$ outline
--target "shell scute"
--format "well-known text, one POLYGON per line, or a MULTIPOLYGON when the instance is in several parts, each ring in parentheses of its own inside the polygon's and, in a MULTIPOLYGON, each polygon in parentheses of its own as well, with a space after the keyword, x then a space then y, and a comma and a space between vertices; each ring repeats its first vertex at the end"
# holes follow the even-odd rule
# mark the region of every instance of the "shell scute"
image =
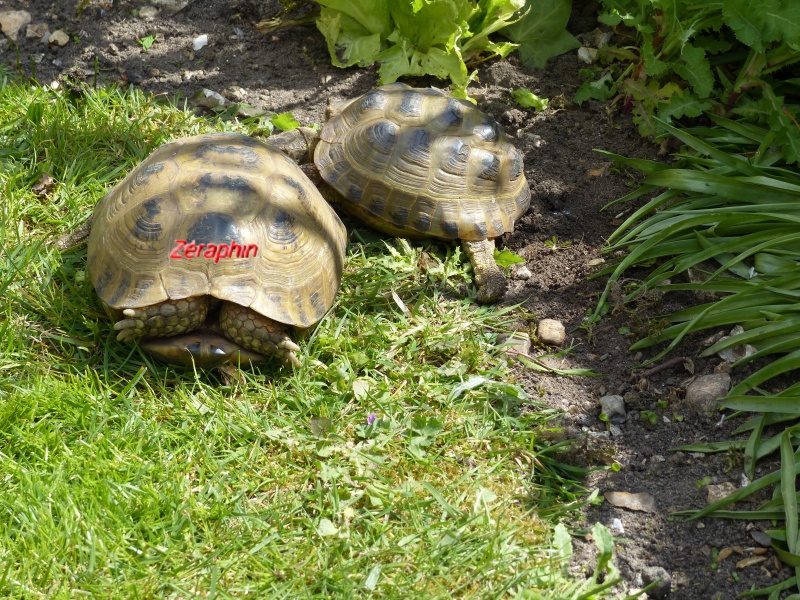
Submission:
POLYGON ((323 178, 344 197, 343 208, 375 228, 390 234, 412 237, 436 237, 475 240, 493 238, 512 230, 516 221, 530 206, 530 195, 521 156, 496 121, 466 101, 449 97, 435 89, 412 89, 404 84, 389 84, 353 101, 324 125, 315 153, 315 161, 323 178))
POLYGON ((103 302, 114 310, 143 307, 165 301, 206 294, 254 309, 262 315, 292 325, 304 327, 315 323, 333 303, 345 262, 346 231, 340 220, 296 164, 276 149, 248 136, 224 133, 187 137, 158 148, 98 203, 89 240, 88 261, 89 276, 103 302), (255 253, 242 252, 237 246, 256 245, 255 253))

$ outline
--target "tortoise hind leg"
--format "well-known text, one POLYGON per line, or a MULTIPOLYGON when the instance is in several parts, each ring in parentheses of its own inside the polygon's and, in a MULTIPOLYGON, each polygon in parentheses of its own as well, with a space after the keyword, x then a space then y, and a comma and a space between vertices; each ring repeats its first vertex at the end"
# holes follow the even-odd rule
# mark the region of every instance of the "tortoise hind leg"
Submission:
POLYGON ((224 302, 220 311, 219 320, 219 325, 225 335, 231 340, 243 347, 263 355, 273 355, 279 358, 283 363, 290 363, 295 366, 302 366, 295 353, 300 351, 299 347, 290 339, 288 326, 262 315, 249 308, 230 302, 224 302))
POLYGON ((505 294, 507 283, 505 276, 497 264, 494 258, 495 245, 494 240, 488 240, 472 241, 462 240, 462 246, 472 265, 477 291, 476 301, 481 304, 491 303, 500 300, 505 294))
POLYGON ((129 342, 139 338, 167 337, 193 331, 205 322, 208 311, 208 296, 197 296, 178 300, 169 300, 143 308, 131 309, 124 309, 123 314, 124 318, 114 325, 114 329, 119 331, 117 339, 124 342, 129 342))

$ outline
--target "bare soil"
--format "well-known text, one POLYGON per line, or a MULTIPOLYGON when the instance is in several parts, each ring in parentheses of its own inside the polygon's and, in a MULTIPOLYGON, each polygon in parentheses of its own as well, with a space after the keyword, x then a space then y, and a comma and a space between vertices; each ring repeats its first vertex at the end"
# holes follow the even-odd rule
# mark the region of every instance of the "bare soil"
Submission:
MULTIPOLYGON (((616 518, 622 523, 615 561, 631 587, 640 587, 646 567, 663 567, 672 578, 672 599, 729 599, 751 588, 774 584, 790 576, 769 549, 761 564, 737 569, 735 565, 757 546, 751 531, 769 528, 769 523, 710 519, 686 522, 669 517, 672 511, 703 507, 707 491, 695 484, 705 477, 738 485, 742 466, 734 455, 704 456, 670 451, 681 444, 729 439, 732 427, 679 402, 692 375, 679 365, 644 380, 630 375, 638 363, 654 354, 634 355, 626 349, 647 328, 643 317, 666 308, 660 302, 619 311, 591 329, 577 327, 594 306, 603 284, 588 280, 606 238, 615 229, 615 214, 627 207, 601 212, 603 205, 631 190, 631 174, 621 173, 593 149, 600 148, 627 156, 658 158, 658 147, 640 137, 628 116, 593 101, 579 107, 570 100, 581 81, 576 51, 552 60, 544 70, 525 68, 514 56, 482 65, 472 91, 480 107, 501 123, 523 153, 534 202, 514 232, 500 242, 524 258, 531 277, 512 279, 504 304, 521 303, 520 328, 530 329, 538 318, 556 318, 566 324, 573 350, 561 359, 547 359, 551 366, 591 368, 604 378, 557 377, 519 369, 519 376, 534 398, 566 412, 565 429, 583 439, 573 458, 591 467, 619 461, 621 471, 598 470, 589 477, 586 487, 602 491, 648 492, 656 498, 656 513, 635 512, 606 503, 586 509, 572 524, 587 529, 597 520, 610 527, 616 518), (599 418, 598 398, 606 394, 627 394, 628 420, 611 436, 599 418), (513 104, 510 93, 521 85, 551 100, 551 108, 538 114, 513 104), (713 567, 712 549, 736 548, 734 554, 713 567), (639 413, 646 408, 660 417, 656 427, 646 423, 639 413), (619 332, 622 326, 633 328, 633 334, 619 332)), ((72 40, 62 48, 20 35, 17 45, 0 46, 0 62, 47 85, 69 70, 91 79, 136 86, 171 99, 188 98, 205 87, 263 110, 292 113, 303 124, 322 122, 328 100, 358 96, 378 84, 375 69, 332 67, 324 40, 313 26, 293 26, 262 34, 254 24, 278 13, 278 0, 195 0, 178 12, 163 4, 152 18, 139 18, 144 0, 93 0, 78 17, 73 0, 0 0, 0 10, 28 10, 33 20, 67 32, 72 40), (145 53, 137 39, 156 34, 156 43, 145 53), (194 52, 193 39, 207 33, 209 45, 194 52)), ((596 28, 596 4, 576 0, 570 30, 577 34, 596 28)), ((593 544, 579 538, 573 569, 591 572, 593 544)), ((695 375, 713 372, 720 359, 695 359, 695 375)), ((698 338, 680 351, 696 358, 698 338)), ((442 85, 428 79, 409 81, 412 85, 442 85)))

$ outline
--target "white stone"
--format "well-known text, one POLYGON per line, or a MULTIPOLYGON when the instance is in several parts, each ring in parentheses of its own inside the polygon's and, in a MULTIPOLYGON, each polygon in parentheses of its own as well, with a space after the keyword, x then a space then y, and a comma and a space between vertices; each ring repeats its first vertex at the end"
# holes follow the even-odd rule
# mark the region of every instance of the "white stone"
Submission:
POLYGON ((12 41, 16 42, 20 30, 31 22, 31 16, 28 11, 20 10, 0 11, 0 27, 7 37, 12 41))
POLYGON ((199 51, 208 44, 208 34, 202 34, 194 39, 192 47, 194 51, 199 51))

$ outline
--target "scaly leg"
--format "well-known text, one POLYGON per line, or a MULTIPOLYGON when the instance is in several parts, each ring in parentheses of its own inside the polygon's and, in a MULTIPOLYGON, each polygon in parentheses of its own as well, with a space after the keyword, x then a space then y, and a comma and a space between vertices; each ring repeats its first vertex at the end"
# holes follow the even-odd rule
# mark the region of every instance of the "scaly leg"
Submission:
POLYGON ((268 318, 248 308, 229 302, 225 302, 220 310, 219 325, 225 335, 230 339, 245 348, 263 355, 274 355, 285 363, 290 363, 296 366, 302 366, 295 353, 301 350, 291 339, 288 333, 290 327, 268 318))
POLYGON ((494 259, 495 244, 493 240, 470 241, 462 240, 462 246, 472 265, 477 291, 476 302, 483 304, 492 303, 501 299, 505 293, 507 284, 506 278, 494 259))
POLYGON ((119 331, 117 339, 124 342, 129 342, 141 338, 167 337, 192 331, 197 328, 205 322, 208 310, 208 301, 207 296, 198 296, 177 300, 168 300, 161 303, 138 309, 126 309, 122 312, 125 318, 119 321, 114 325, 114 329, 119 331))

